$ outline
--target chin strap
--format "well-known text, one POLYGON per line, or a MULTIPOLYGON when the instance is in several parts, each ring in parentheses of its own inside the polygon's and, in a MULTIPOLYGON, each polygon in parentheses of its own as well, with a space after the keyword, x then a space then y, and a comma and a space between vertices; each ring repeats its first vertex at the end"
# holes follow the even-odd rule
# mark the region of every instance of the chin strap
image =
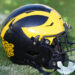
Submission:
POLYGON ((58 61, 57 64, 60 69, 57 69, 58 72, 65 75, 68 75, 75 71, 75 63, 74 63, 70 61, 69 62, 67 67, 64 66, 61 61, 58 61))

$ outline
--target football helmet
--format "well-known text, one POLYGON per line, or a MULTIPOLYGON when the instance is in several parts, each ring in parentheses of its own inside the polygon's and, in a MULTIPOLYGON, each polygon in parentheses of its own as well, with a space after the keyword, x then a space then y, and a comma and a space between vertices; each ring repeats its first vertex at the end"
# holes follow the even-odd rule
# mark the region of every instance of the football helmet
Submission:
POLYGON ((3 25, 1 33, 2 42, 4 49, 7 54, 8 58, 13 62, 17 64, 24 65, 29 65, 37 69, 42 73, 45 75, 49 74, 51 72, 47 72, 47 70, 52 69, 56 70, 56 69, 60 68, 57 66, 57 62, 60 61, 64 64, 65 61, 69 59, 68 58, 67 52, 69 52, 75 50, 75 49, 70 49, 69 46, 75 43, 69 41, 67 35, 71 29, 72 29, 70 25, 64 22, 62 18, 58 12, 52 8, 45 5, 37 4, 32 4, 30 5, 23 6, 17 9, 10 14, 5 20, 2 25, 3 25))

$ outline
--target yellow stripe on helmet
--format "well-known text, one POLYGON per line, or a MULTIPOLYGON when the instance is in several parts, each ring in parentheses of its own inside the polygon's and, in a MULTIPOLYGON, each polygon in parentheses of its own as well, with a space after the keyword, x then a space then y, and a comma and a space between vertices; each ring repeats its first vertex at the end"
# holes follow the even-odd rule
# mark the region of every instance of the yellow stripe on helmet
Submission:
MULTIPOLYGON (((65 29, 63 23, 64 23, 62 19, 61 20, 58 18, 62 17, 57 13, 54 12, 57 12, 53 10, 49 13, 48 17, 49 16, 48 20, 43 24, 38 26, 32 27, 22 27, 22 30, 26 36, 27 35, 30 39, 32 36, 35 37, 38 35, 40 35, 40 37, 39 39, 40 41, 43 36, 56 35, 64 31, 65 31, 65 29), (53 21, 53 25, 52 26, 48 26, 52 23, 53 21)), ((51 40, 50 41, 50 45, 55 37, 51 37, 47 39, 51 40)))
POLYGON ((48 18, 49 14, 50 13, 43 11, 32 11, 34 12, 27 13, 23 13, 17 16, 10 21, 6 24, 1 33, 1 37, 3 38, 6 32, 9 28, 10 23, 13 21, 13 24, 19 20, 25 17, 31 16, 34 15, 38 15, 47 16, 48 18), (14 19, 14 21, 12 20, 14 19))
POLYGON ((5 25, 1 32, 1 38, 4 38, 4 36, 6 32, 9 28, 9 26, 14 19, 12 19, 12 20, 8 22, 9 23, 5 25))
POLYGON ((14 23, 21 19, 25 17, 36 15, 39 15, 48 17, 49 15, 49 13, 44 11, 33 11, 29 13, 23 13, 15 17, 15 19, 13 23, 14 23))

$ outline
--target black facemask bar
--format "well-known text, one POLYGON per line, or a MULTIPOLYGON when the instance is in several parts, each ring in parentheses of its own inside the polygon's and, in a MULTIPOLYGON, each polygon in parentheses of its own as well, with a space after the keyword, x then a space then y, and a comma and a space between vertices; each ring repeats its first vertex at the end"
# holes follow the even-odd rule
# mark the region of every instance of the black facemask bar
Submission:
POLYGON ((56 35, 49 36, 45 36, 41 39, 43 40, 48 37, 56 37, 53 42, 51 46, 43 45, 46 47, 50 49, 50 50, 53 50, 51 52, 53 53, 53 57, 51 61, 50 62, 50 66, 53 62, 62 61, 64 63, 66 61, 70 59, 66 58, 68 52, 70 52, 75 51, 75 48, 70 49, 72 48, 69 47, 75 44, 74 42, 70 42, 68 38, 68 34, 72 29, 73 28, 69 25, 67 26, 65 22, 64 25, 65 31, 60 33, 56 35), (52 48, 53 49, 51 49, 51 48, 52 48), (65 50, 64 51, 64 49, 65 49, 65 50))

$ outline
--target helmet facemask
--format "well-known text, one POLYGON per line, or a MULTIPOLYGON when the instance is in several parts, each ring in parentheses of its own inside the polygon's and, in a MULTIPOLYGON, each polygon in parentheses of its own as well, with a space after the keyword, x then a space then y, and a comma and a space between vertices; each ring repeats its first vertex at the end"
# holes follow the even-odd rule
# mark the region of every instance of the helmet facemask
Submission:
POLYGON ((48 69, 55 69, 55 70, 60 68, 57 63, 60 61, 61 61, 63 65, 65 65, 63 64, 67 61, 71 61, 69 59, 68 53, 70 52, 70 53, 75 50, 75 48, 70 49, 72 48, 71 47, 74 43, 75 45, 75 43, 69 41, 68 36, 69 31, 72 29, 69 24, 68 27, 66 23, 64 23, 64 25, 65 31, 60 33, 56 35, 48 36, 44 36, 41 40, 40 42, 38 40, 40 36, 38 35, 34 40, 33 44, 36 45, 38 43, 41 43, 39 44, 45 47, 50 50, 51 54, 51 58, 48 62, 48 68, 46 67, 48 69), (54 39, 51 45, 49 45, 50 41, 51 40, 46 39, 44 39, 48 37, 57 37, 55 38, 54 39))

